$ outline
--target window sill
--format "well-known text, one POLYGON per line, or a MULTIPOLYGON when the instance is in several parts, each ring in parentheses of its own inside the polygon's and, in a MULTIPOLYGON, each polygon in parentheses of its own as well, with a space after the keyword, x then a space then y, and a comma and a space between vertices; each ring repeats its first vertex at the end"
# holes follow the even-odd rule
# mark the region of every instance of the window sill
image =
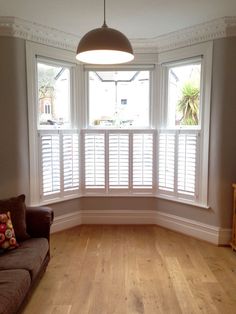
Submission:
POLYGON ((156 193, 155 198, 156 198, 165 200, 177 203, 186 204, 184 205, 189 205, 205 209, 209 209, 210 207, 209 205, 201 203, 198 203, 194 201, 186 199, 178 198, 176 198, 169 196, 161 194, 157 195, 156 193))
POLYGON ((80 198, 84 195, 80 194, 74 194, 72 195, 64 196, 63 198, 57 197, 49 199, 45 199, 38 202, 39 203, 34 202, 29 206, 44 206, 60 203, 71 200, 75 199, 80 198))
POLYGON ((161 194, 158 195, 153 193, 150 190, 149 194, 147 191, 140 192, 142 191, 130 193, 113 193, 97 192, 91 191, 90 193, 88 192, 82 194, 72 195, 66 196, 62 198, 56 198, 48 200, 44 200, 38 204, 32 204, 32 206, 40 205, 41 206, 54 204, 63 202, 83 197, 87 198, 91 197, 92 198, 96 197, 101 198, 105 198, 109 197, 110 198, 120 197, 127 198, 125 197, 132 198, 155 198, 163 200, 171 201, 171 202, 183 204, 192 206, 205 209, 209 209, 210 207, 211 206, 205 204, 194 202, 195 201, 180 198, 176 198, 169 196, 161 194))

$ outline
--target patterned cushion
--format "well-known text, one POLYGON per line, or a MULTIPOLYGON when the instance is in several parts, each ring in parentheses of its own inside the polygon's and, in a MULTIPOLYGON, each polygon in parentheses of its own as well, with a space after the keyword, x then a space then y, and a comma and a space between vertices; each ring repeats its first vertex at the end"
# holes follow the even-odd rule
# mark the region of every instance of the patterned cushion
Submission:
POLYGON ((8 199, 0 200, 0 214, 10 212, 12 221, 14 228, 16 237, 18 241, 22 241, 30 238, 26 231, 26 210, 25 199, 25 195, 21 194, 23 195, 21 195, 17 197, 13 197, 8 199))
POLYGON ((3 251, 13 249, 19 246, 18 245, 18 244, 15 237, 15 234, 12 223, 11 218, 10 212, 8 212, 6 213, 0 214, 0 254, 2 250, 3 251))

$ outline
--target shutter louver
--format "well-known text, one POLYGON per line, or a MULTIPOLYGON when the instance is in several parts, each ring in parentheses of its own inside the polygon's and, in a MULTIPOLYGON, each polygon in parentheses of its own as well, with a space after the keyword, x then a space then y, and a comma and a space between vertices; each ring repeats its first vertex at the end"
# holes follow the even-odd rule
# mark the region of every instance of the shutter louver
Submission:
POLYGON ((133 134, 133 188, 153 188, 153 134, 142 134, 136 133, 138 134, 133 134))
POLYGON ((162 190, 173 192, 174 191, 175 175, 175 134, 173 133, 160 133, 159 136, 159 153, 158 182, 159 189, 162 190))
POLYGON ((109 136, 109 188, 115 188, 113 189, 122 188, 129 188, 129 134, 124 134, 110 133, 109 136))
POLYGON ((85 153, 84 157, 85 159, 85 188, 105 188, 105 137, 104 133, 86 133, 84 136, 84 149, 85 153))
POLYGON ((194 196, 195 194, 195 188, 196 166, 196 162, 197 146, 198 134, 179 134, 178 143, 178 178, 177 187, 178 193, 194 196))
POLYGON ((63 137, 63 173, 64 191, 67 191, 78 190, 79 186, 79 149, 78 134, 64 134, 63 137))
POLYGON ((60 142, 59 135, 58 134, 54 135, 41 135, 40 139, 41 139, 41 163, 42 169, 42 192, 44 196, 53 194, 60 193, 60 142))

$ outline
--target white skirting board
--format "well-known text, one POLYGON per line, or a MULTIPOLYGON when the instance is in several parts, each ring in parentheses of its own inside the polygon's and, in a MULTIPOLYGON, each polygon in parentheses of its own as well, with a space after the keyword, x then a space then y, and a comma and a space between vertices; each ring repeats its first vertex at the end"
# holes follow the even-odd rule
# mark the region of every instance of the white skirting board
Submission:
POLYGON ((54 218, 54 221, 51 228, 51 233, 52 233, 68 229, 82 224, 82 221, 80 212, 75 212, 71 213, 59 216, 54 218))
POLYGON ((52 233, 60 231, 80 225, 85 224, 134 224, 148 224, 161 226, 174 231, 187 235, 218 245, 228 245, 231 237, 231 229, 225 229, 213 226, 196 221, 165 213, 158 211, 145 210, 141 211, 127 210, 83 210, 81 211, 56 217, 52 226, 52 233))

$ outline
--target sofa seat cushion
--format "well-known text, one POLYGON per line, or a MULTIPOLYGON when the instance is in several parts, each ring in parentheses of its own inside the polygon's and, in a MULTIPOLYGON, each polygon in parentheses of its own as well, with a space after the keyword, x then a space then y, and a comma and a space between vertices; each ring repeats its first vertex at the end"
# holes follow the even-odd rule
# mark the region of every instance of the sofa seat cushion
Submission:
POLYGON ((29 271, 32 281, 36 277, 39 270, 48 252, 49 246, 48 242, 46 238, 33 238, 20 243, 20 247, 15 250, 9 251, 1 255, 0 260, 0 270, 17 269, 23 269, 29 271))
POLYGON ((21 304, 29 289, 31 283, 31 279, 28 271, 20 269, 16 270, 1 270, 0 273, 0 313, 9 314, 15 313, 21 304))

